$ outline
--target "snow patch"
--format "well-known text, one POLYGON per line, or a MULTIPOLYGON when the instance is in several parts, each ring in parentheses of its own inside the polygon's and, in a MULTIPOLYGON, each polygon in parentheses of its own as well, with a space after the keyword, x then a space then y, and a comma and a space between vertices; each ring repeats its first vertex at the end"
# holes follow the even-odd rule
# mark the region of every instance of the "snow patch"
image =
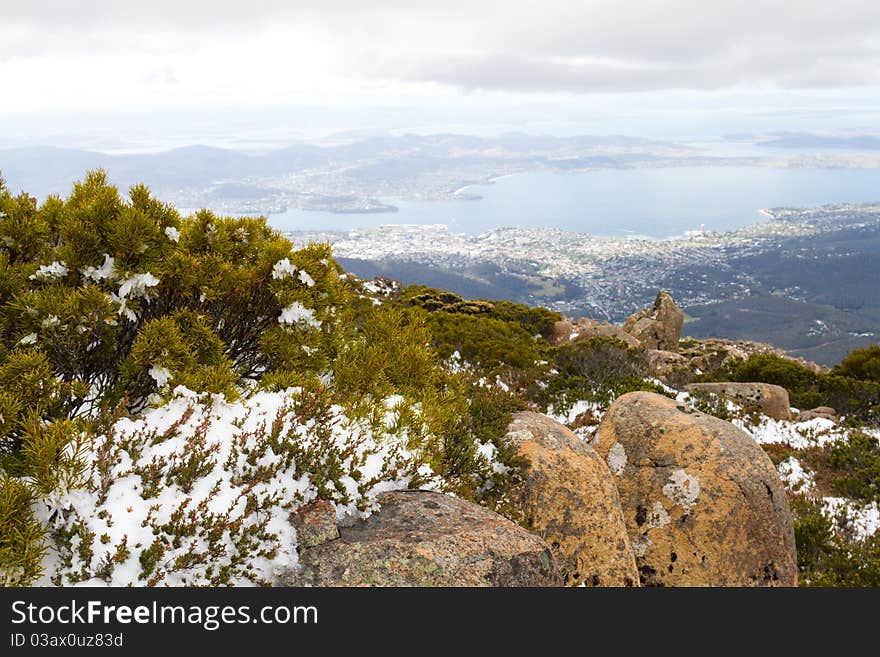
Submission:
POLYGON ((41 265, 35 273, 29 276, 29 280, 49 280, 53 278, 62 278, 68 274, 69 270, 64 261, 54 261, 48 265, 41 265))
POLYGON ((296 301, 283 309, 278 319, 278 323, 291 325, 298 324, 305 324, 313 328, 321 328, 321 322, 315 318, 314 311, 310 309, 305 308, 301 302, 296 301))
POLYGON ((140 298, 149 299, 149 288, 154 287, 160 283, 159 279, 154 276, 151 273, 147 272, 142 274, 137 274, 123 280, 120 285, 118 295, 119 299, 136 298, 140 298))
POLYGON ((285 258, 275 263, 273 267, 272 274, 272 278, 278 280, 291 276, 297 272, 297 268, 290 262, 289 258, 285 258))
POLYGON ((822 501, 822 513, 839 525, 851 530, 857 540, 863 540, 872 536, 880 529, 880 509, 876 502, 864 505, 858 504, 846 498, 838 497, 824 497, 822 501))
MULTIPOLYGON (((555 409, 553 405, 548 406, 546 415, 563 424, 571 424, 581 415, 589 411, 598 419, 602 416, 604 412, 602 406, 595 402, 584 400, 578 400, 570 406, 567 412, 563 412, 555 409)), ((559 373, 551 370, 550 374, 557 374, 559 373)))
POLYGON ((778 464, 777 469, 781 479, 792 492, 806 492, 813 489, 815 484, 813 474, 804 470, 799 461, 794 456, 790 456, 778 464))
POLYGON ((172 377, 172 374, 169 369, 155 365, 150 368, 149 373, 156 383, 159 388, 165 386, 172 377))
POLYGON ((787 444, 796 449, 803 449, 813 446, 824 446, 832 443, 844 437, 846 430, 830 420, 823 418, 816 418, 802 422, 793 422, 763 417, 757 425, 752 425, 741 418, 735 418, 731 420, 733 424, 753 437, 758 444, 787 444))
MULTIPOLYGON (((36 585, 144 586, 142 554, 161 538, 163 551, 154 555, 162 586, 206 585, 222 569, 244 556, 247 567, 237 567, 229 583, 236 586, 275 581, 298 568, 297 536, 288 518, 291 511, 315 499, 319 490, 312 474, 259 438, 272 423, 280 423, 282 433, 306 449, 333 449, 343 454, 340 499, 335 504, 338 517, 366 517, 377 508, 376 497, 381 492, 408 488, 417 455, 408 450, 406 435, 375 433, 369 422, 349 419, 340 407, 333 407, 322 431, 315 431, 313 420, 302 421, 297 411, 296 388, 281 392, 257 392, 247 399, 230 403, 220 394, 208 400, 179 385, 172 400, 136 418, 121 418, 106 435, 96 436, 87 446, 85 460, 92 464, 84 489, 56 490, 34 508, 47 527, 75 533, 69 550, 53 542, 43 563, 45 574, 36 585), (172 474, 192 459, 194 446, 202 445, 198 473, 187 491, 172 474), (223 533, 211 547, 208 527, 218 517, 228 519, 223 533), (196 533, 175 534, 169 527, 193 521, 196 533), (243 539, 248 553, 235 552, 243 539), (183 536, 179 543, 168 542, 172 536, 183 536), (263 501, 258 511, 250 502, 263 501), (91 578, 80 582, 80 572, 91 578)), ((424 463, 417 470, 431 488, 438 479, 424 463)))
POLYGON ((113 280, 116 276, 115 265, 115 259, 105 252, 103 264, 99 267, 89 266, 82 270, 84 278, 98 282, 105 279, 113 280))

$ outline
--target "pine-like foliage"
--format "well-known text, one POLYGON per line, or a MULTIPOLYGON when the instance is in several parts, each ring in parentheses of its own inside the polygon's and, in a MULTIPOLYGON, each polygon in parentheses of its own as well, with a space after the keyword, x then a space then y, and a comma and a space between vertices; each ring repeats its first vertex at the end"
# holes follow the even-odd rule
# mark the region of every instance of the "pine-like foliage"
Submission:
MULTIPOLYGON (((499 468, 491 468, 478 428, 467 420, 472 408, 463 378, 447 373, 435 352, 421 309, 377 306, 367 300, 332 258, 329 244, 312 244, 297 250, 261 218, 218 217, 205 209, 185 218, 137 184, 123 198, 102 171, 90 172, 66 199, 51 197, 41 204, 25 194, 14 196, 0 183, 0 573, 4 581, 21 585, 34 582, 47 541, 57 549, 76 536, 81 546, 91 545, 86 525, 89 509, 64 506, 85 498, 78 490, 100 499, 98 454, 124 455, 114 468, 146 456, 126 444, 117 444, 119 421, 186 395, 193 405, 246 401, 256 391, 301 395, 310 390, 333 411, 333 423, 350 423, 375 438, 377 454, 384 439, 392 440, 409 454, 405 473, 390 460, 378 472, 401 482, 417 482, 423 471, 442 476, 442 486, 474 497, 498 480, 499 468), (47 517, 55 528, 45 537, 47 517)), ((314 435, 272 449, 265 458, 296 453, 314 494, 328 496, 362 477, 358 459, 366 458, 362 440, 336 435, 334 444, 321 440, 318 408, 311 420, 314 435)), ((178 461, 156 458, 137 476, 160 487, 176 486, 182 495, 209 472, 198 467, 199 444, 195 434, 180 458, 196 465, 186 470, 189 484, 181 487, 178 461)), ((103 566, 83 570, 82 578, 98 576, 114 582, 113 571, 140 549, 121 538, 103 566)), ((346 494, 347 504, 368 505, 368 499, 346 494)), ((167 524, 153 527, 158 538, 171 531, 167 524)), ((248 572, 248 555, 241 554, 242 571, 248 572)), ((220 531, 201 525, 191 531, 220 531)), ((158 446, 147 439, 143 451, 158 446)), ((162 573, 177 567, 165 562, 162 573)))

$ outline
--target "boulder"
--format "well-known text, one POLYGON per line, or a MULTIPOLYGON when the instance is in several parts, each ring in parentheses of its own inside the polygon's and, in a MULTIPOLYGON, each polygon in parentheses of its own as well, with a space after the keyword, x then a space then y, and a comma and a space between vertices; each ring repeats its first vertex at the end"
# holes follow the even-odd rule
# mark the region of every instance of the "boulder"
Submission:
POLYGON ((554 344, 559 345, 577 343, 595 337, 607 337, 619 339, 631 347, 637 348, 641 345, 638 340, 620 327, 604 321, 586 318, 582 318, 573 323, 568 320, 562 320, 555 323, 554 328, 554 344))
POLYGON ((791 412, 788 392, 780 386, 766 383, 713 382, 711 383, 696 383, 688 385, 684 388, 690 392, 699 391, 706 392, 724 397, 748 410, 757 410, 773 419, 782 420, 791 420, 791 412))
POLYGON ((795 586, 798 580, 793 524, 785 489, 770 459, 749 435, 725 421, 694 410, 662 395, 637 391, 622 396, 609 408, 597 432, 596 451, 607 461, 616 478, 630 540, 635 553, 642 585, 677 586, 795 586))
POLYGON ((817 418, 822 418, 837 423, 839 419, 836 411, 833 407, 821 406, 809 410, 801 411, 796 418, 797 423, 810 420, 817 418))
POLYGON ((377 499, 380 509, 364 520, 357 520, 348 526, 338 526, 340 537, 300 551, 301 571, 284 578, 283 583, 289 585, 348 586, 557 586, 562 584, 562 579, 549 547, 543 540, 496 513, 472 503, 439 493, 426 491, 395 491, 381 494, 377 499))
POLYGON ((652 306, 634 314, 627 319, 623 326, 623 330, 634 337, 646 348, 677 352, 679 348, 679 341, 684 321, 684 314, 668 292, 660 290, 652 306))
POLYGON ((751 355, 764 354, 774 355, 807 368, 818 374, 830 372, 829 368, 799 357, 793 357, 786 352, 770 344, 743 340, 733 340, 717 338, 696 339, 692 337, 688 337, 685 344, 681 345, 683 353, 685 345, 694 366, 704 369, 710 369, 740 359, 748 359, 751 355))
POLYGON ((639 580, 614 479, 606 464, 592 448, 566 427, 546 416, 531 412, 516 413, 508 429, 507 438, 518 447, 518 452, 529 461, 523 484, 513 496, 514 503, 529 526, 549 544, 567 585, 616 586, 637 586, 639 580))
POLYGON ((690 362, 688 358, 676 352, 653 349, 648 349, 646 353, 649 370, 651 375, 663 381, 667 381, 669 377, 677 371, 688 369, 690 362))
POLYGON ((327 500, 317 500, 298 509, 290 515, 290 521, 297 533, 297 542, 300 549, 308 548, 338 538, 339 534, 336 522, 336 514, 335 507, 327 500))
POLYGON ((571 340, 571 336, 575 333, 573 321, 565 319, 554 323, 552 340, 555 345, 569 344, 571 340))

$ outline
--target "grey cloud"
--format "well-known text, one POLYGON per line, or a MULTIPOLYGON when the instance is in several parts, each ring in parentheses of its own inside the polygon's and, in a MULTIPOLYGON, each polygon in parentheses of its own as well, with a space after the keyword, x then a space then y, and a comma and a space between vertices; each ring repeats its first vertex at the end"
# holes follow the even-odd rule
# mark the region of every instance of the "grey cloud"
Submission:
POLYGON ((658 65, 650 62, 622 62, 610 60, 572 61, 556 58, 523 57, 518 55, 454 56, 427 59, 392 76, 420 82, 436 82, 460 86, 467 90, 500 90, 526 92, 626 92, 674 89, 718 90, 734 86, 788 89, 823 88, 880 84, 880 54, 872 50, 861 55, 862 59, 856 63, 844 56, 830 56, 814 61, 793 61, 791 56, 760 53, 741 59, 658 65))
MULTIPOLYGON (((303 1, 279 0, 152 0, 148 3, 132 3, 115 0, 30 0, 0 0, 2 22, 25 31, 42 30, 72 33, 88 29, 93 47, 108 51, 117 47, 112 34, 121 28, 144 36, 131 42, 130 48, 154 49, 150 34, 178 41, 183 49, 202 40, 218 40, 265 29, 312 30, 349 58, 351 74, 367 79, 433 82, 469 89, 529 91, 640 91, 675 88, 718 89, 737 85, 784 88, 819 87, 875 84, 880 82, 877 47, 880 42, 880 2, 865 0, 655 0, 521 0, 492 1, 344 0, 303 1)), ((82 41, 46 38, 14 46, 0 38, 0 60, 82 47, 82 41)))

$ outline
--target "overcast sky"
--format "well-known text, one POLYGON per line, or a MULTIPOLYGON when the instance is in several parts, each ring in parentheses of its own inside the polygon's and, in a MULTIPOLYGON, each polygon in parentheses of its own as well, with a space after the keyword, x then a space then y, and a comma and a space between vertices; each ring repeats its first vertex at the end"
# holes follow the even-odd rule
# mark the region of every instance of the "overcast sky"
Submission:
POLYGON ((0 0, 0 114, 18 126, 24 117, 44 114, 170 111, 210 107, 257 108, 303 105, 332 108, 387 107, 488 111, 502 107, 535 108, 557 107, 604 116, 657 108, 658 113, 689 105, 708 115, 732 107, 759 112, 840 112, 842 121, 874 120, 870 108, 880 104, 880 2, 868 0, 533 0, 421 2, 417 0, 151 0, 145 3, 116 0, 0 0))

